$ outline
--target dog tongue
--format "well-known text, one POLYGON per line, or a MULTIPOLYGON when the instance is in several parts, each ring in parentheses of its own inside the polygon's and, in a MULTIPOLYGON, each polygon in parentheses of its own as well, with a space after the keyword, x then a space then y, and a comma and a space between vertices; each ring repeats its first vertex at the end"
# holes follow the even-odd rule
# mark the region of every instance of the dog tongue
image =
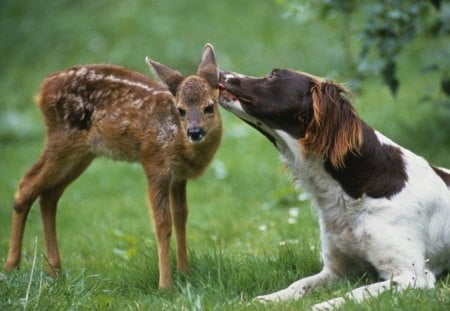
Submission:
POLYGON ((219 82, 219 84, 218 85, 220 90, 226 90, 226 88, 224 84, 219 82))

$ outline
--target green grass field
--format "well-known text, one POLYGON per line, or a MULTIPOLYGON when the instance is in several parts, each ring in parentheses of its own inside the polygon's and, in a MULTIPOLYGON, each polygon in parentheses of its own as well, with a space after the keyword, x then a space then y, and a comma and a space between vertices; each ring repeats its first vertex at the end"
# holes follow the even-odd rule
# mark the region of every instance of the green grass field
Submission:
MULTIPOLYGON (((0 310, 307 310, 313 304, 344 293, 352 288, 374 281, 373 276, 356 276, 314 291, 300 301, 263 305, 253 301, 254 296, 282 288, 302 277, 318 272, 321 268, 317 222, 314 210, 302 191, 293 189, 289 173, 281 167, 278 154, 265 138, 230 114, 221 110, 225 129, 223 142, 213 163, 202 177, 188 184, 188 198, 190 209, 188 228, 190 271, 187 276, 177 273, 173 262, 174 289, 170 291, 159 291, 156 246, 148 210, 145 178, 139 165, 97 159, 87 171, 67 189, 59 204, 58 235, 64 270, 63 277, 51 279, 44 272, 45 260, 39 209, 36 203, 30 213, 25 235, 21 270, 7 274, 0 270, 0 310)), ((4 264, 8 247, 12 200, 19 179, 37 158, 43 147, 44 129, 39 111, 31 100, 44 77, 50 72, 76 64, 91 63, 115 63, 150 74, 144 60, 147 55, 188 75, 196 70, 204 43, 210 42, 214 44, 221 68, 257 75, 264 75, 274 67, 288 67, 343 81, 351 79, 351 73, 345 62, 336 21, 302 24, 284 17, 283 8, 272 1, 142 1, 25 1, 3 0, 0 4, 0 265, 4 264)), ((363 82, 355 104, 361 115, 369 124, 438 165, 450 167, 450 109, 435 102, 426 101, 426 94, 440 98, 435 75, 420 73, 420 61, 432 56, 432 45, 437 43, 419 40, 403 53, 400 61, 401 89, 395 99, 377 77, 363 82)), ((407 291, 401 294, 388 292, 359 306, 349 301, 341 310, 450 310, 450 276, 443 276, 433 290, 407 291)), ((355 39, 352 48, 357 53, 359 42, 355 39)))

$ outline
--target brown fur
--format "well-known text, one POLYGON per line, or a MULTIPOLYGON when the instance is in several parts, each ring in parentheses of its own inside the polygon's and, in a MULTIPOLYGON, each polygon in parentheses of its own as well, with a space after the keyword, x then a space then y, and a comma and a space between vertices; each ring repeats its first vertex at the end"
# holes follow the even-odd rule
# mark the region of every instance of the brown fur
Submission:
POLYGON ((57 203, 65 188, 83 172, 97 156, 106 156, 113 159, 141 163, 148 180, 148 193, 152 211, 158 245, 159 267, 160 274, 159 285, 163 289, 171 286, 169 253, 170 235, 174 224, 177 241, 177 267, 187 273, 186 226, 188 210, 186 199, 186 180, 201 175, 214 156, 222 137, 222 127, 218 107, 219 92, 217 88, 218 68, 212 45, 206 45, 197 75, 186 78, 177 71, 151 60, 147 60, 168 88, 142 75, 119 66, 103 65, 77 66, 51 75, 44 81, 37 99, 47 127, 47 137, 45 149, 38 160, 21 180, 14 199, 10 246, 5 266, 6 271, 19 265, 26 219, 32 203, 39 197, 48 263, 48 272, 56 275, 61 269, 61 262, 57 243, 55 226, 57 203), (183 110, 186 115, 178 115, 183 110))
POLYGON ((321 82, 317 80, 311 89, 311 93, 313 104, 313 118, 306 131, 305 137, 300 140, 306 150, 323 155, 325 158, 329 159, 335 168, 340 168, 344 166, 345 156, 350 153, 358 154, 362 141, 362 128, 361 121, 356 112, 350 103, 345 97, 348 93, 343 87, 328 81, 321 82))

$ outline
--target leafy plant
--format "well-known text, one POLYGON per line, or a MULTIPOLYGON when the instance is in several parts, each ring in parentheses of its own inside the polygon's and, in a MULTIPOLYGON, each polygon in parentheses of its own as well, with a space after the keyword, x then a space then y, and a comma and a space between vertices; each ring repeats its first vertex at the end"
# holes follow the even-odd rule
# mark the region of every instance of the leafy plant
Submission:
POLYGON ((353 73, 357 78, 362 79, 368 76, 381 75, 383 81, 389 88, 392 94, 396 95, 401 82, 398 76, 398 59, 403 50, 414 41, 425 38, 437 41, 442 40, 443 44, 433 51, 434 57, 427 59, 427 63, 423 64, 424 71, 438 71, 441 77, 440 82, 441 91, 450 97, 450 57, 449 44, 447 40, 450 34, 450 6, 448 2, 439 0, 422 1, 406 0, 365 1, 349 0, 333 0, 305 1, 294 0, 292 1, 279 1, 285 8, 290 15, 298 16, 300 20, 310 19, 314 14, 318 20, 326 19, 330 20, 338 17, 342 19, 343 27, 340 27, 342 43, 347 54, 347 59, 352 60, 351 52, 349 41, 353 36, 361 40, 359 56, 353 67, 357 70, 353 73), (357 20, 358 26, 355 31, 349 26, 352 19, 357 20))

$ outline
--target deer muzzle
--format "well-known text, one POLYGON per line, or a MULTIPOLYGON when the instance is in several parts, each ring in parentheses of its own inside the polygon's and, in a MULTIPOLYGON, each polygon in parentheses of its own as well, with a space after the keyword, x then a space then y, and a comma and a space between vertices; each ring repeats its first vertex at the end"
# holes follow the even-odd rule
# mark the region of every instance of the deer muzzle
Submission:
POLYGON ((191 127, 187 129, 187 135, 191 143, 198 143, 202 141, 205 136, 206 132, 203 128, 199 127, 191 127))

